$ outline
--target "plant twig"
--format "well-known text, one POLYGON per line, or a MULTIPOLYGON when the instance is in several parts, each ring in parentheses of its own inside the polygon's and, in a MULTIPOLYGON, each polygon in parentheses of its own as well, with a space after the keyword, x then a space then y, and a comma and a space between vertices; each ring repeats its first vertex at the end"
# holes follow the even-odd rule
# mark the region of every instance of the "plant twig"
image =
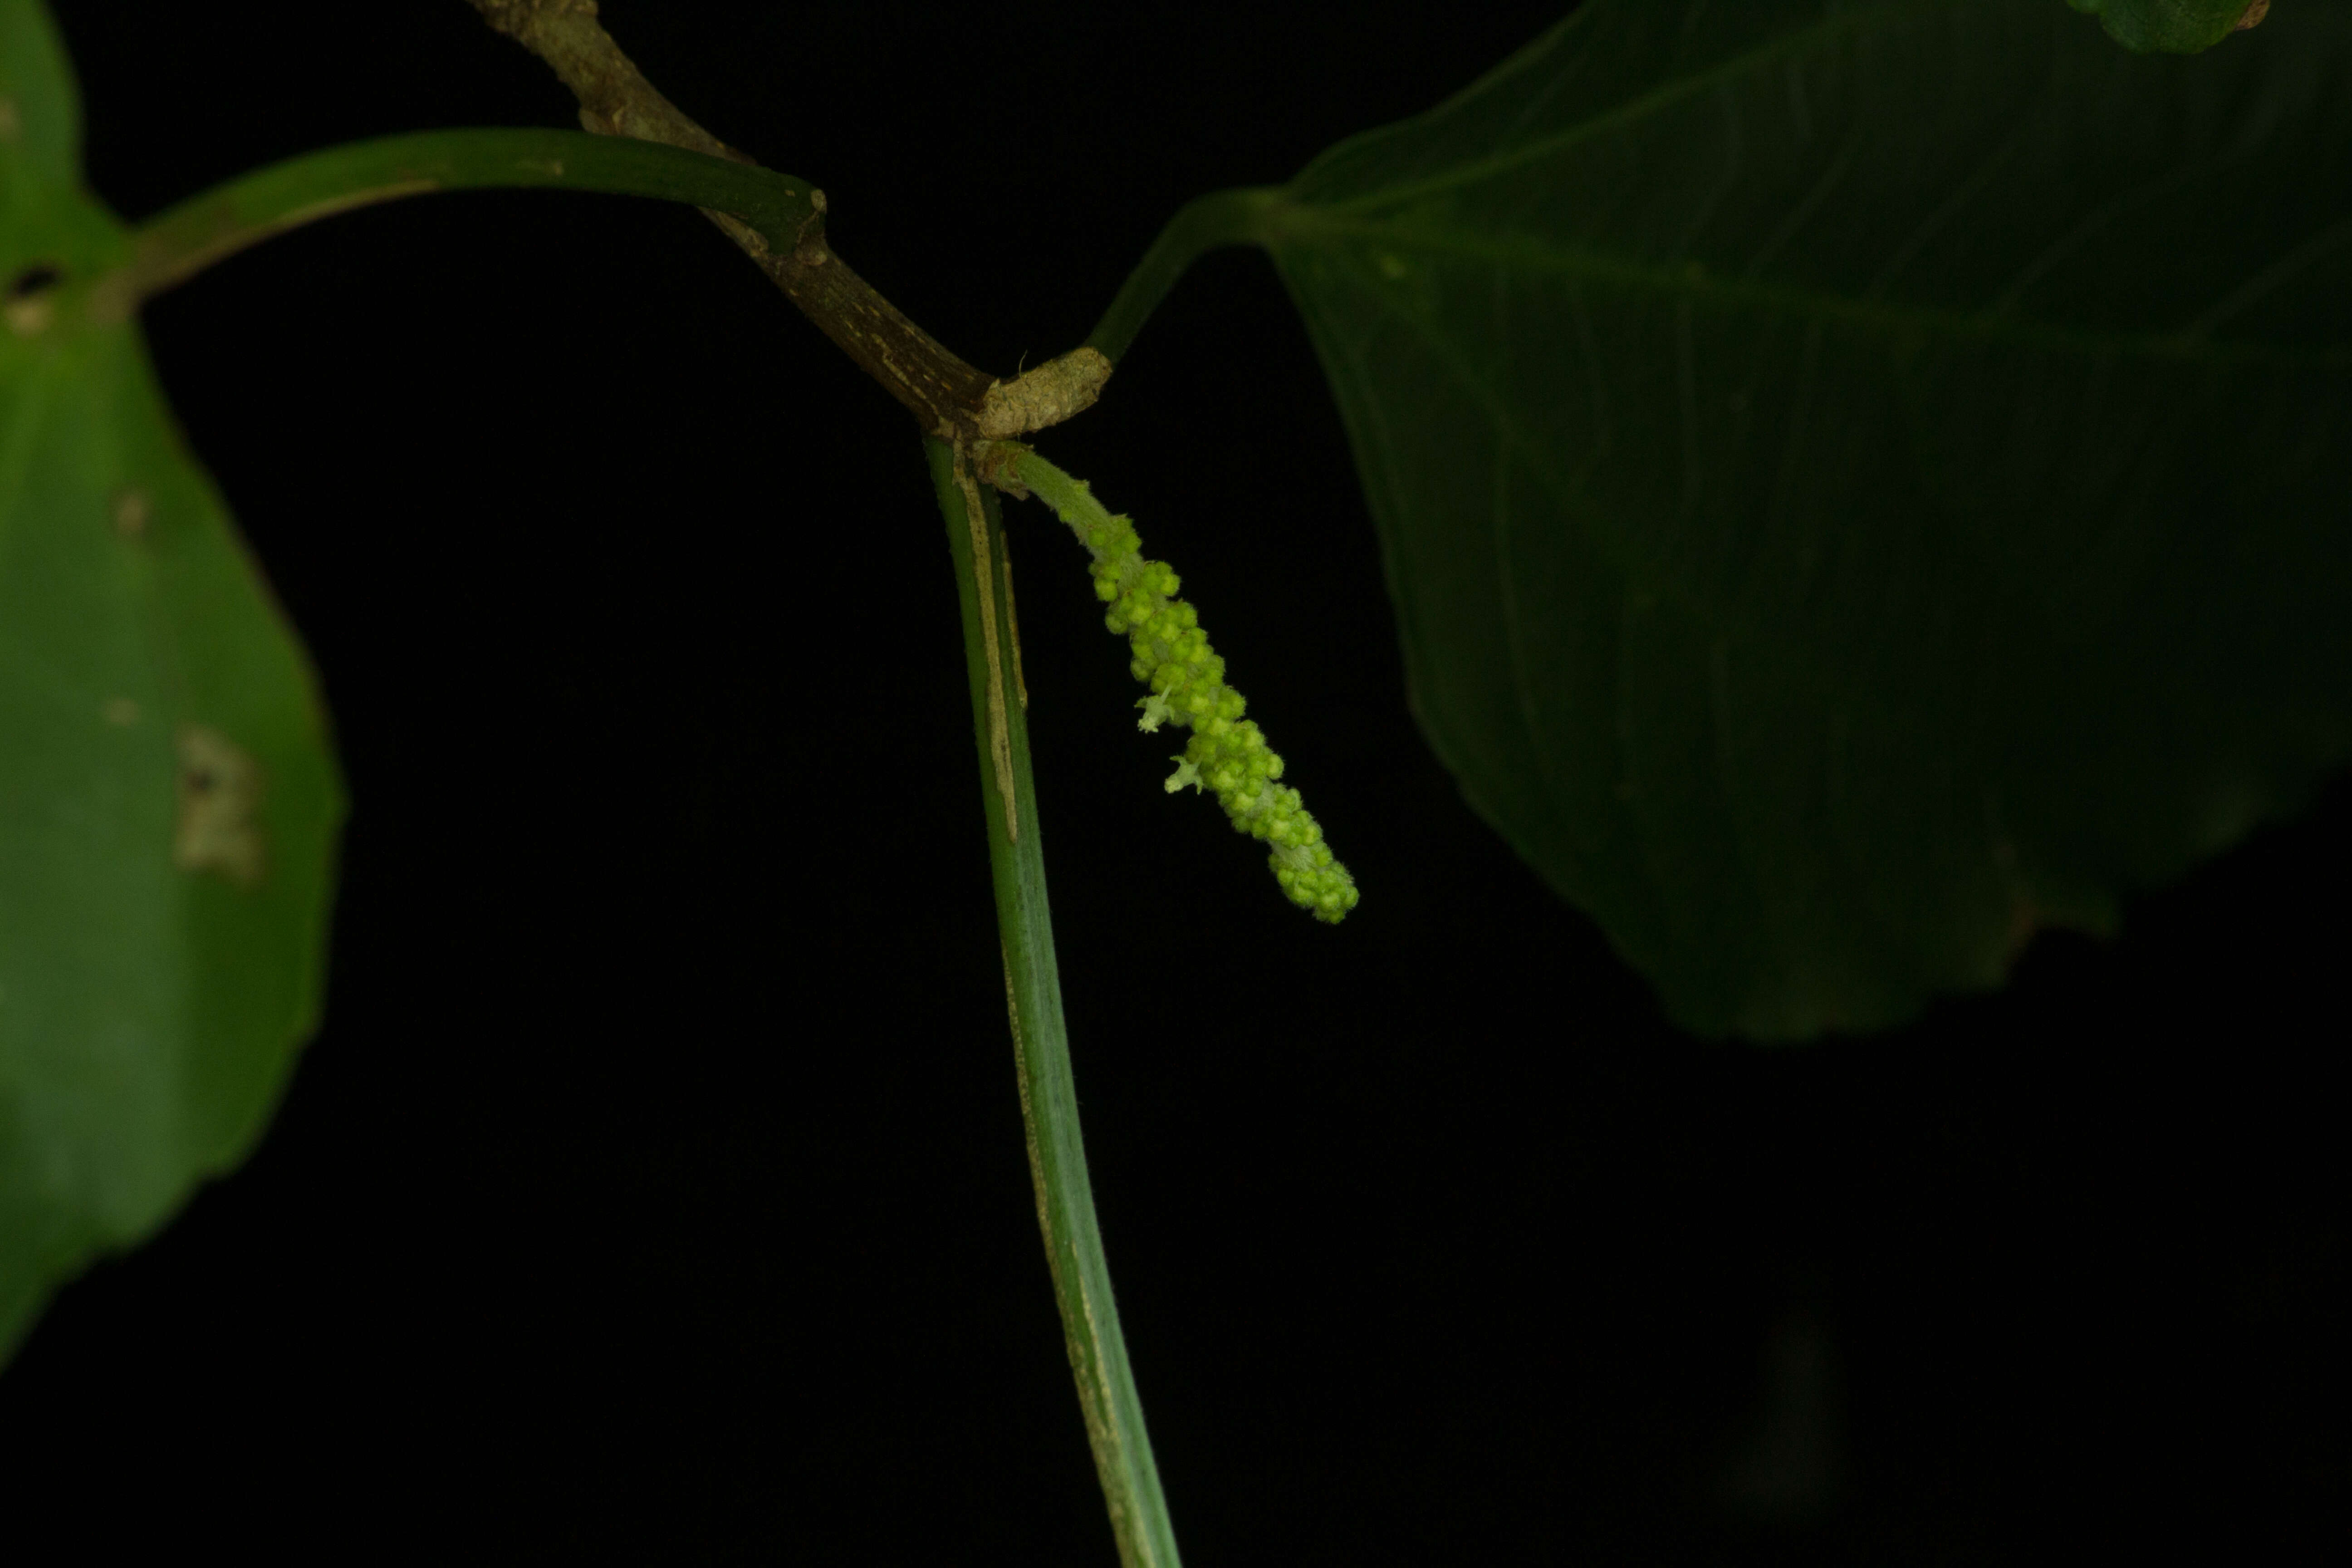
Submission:
MULTIPOLYGON (((915 416, 925 433, 951 442, 978 435, 1016 436, 1060 421, 1090 404, 1110 367, 1085 348, 1005 384, 973 367, 944 347, 879 294, 835 253, 823 230, 824 195, 818 191, 814 196, 820 219, 789 248, 770 247, 751 226, 718 211, 708 213, 823 332, 915 416), (1075 378, 1066 361, 1087 355, 1075 378), (1069 390, 1072 381, 1088 383, 1080 396, 1069 390)), ((548 64, 579 100, 581 125, 592 132, 665 143, 747 163, 754 161, 722 142, 675 107, 650 83, 601 26, 594 0, 469 0, 493 28, 516 39, 548 64)))
MULTIPOLYGON (((980 407, 993 379, 955 356, 889 303, 832 251, 820 223, 790 249, 772 249, 751 226, 713 211, 709 215, 830 339, 914 415, 926 432, 950 438, 977 429, 980 407)), ((470 0, 494 28, 516 39, 547 63, 578 99, 582 127, 593 132, 662 142, 748 163, 753 161, 710 135, 657 91, 601 27, 594 0, 470 0)))
POLYGON ((1119 1323, 1089 1184, 1063 1013, 1025 722, 1021 705, 1003 699, 1019 682, 1018 651, 1012 645, 1012 589, 995 492, 977 484, 965 455, 934 438, 926 448, 956 568, 1004 973, 1033 1185, 1067 1350, 1100 1482, 1124 1568, 1178 1568, 1178 1554, 1119 1323))

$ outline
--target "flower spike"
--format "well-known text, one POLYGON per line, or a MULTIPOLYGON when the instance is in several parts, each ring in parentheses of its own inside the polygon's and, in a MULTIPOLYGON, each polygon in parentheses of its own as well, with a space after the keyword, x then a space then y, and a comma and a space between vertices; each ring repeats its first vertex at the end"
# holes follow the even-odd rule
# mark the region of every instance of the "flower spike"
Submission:
POLYGON ((1108 513, 1087 487, 1016 442, 985 443, 977 452, 980 473, 1011 493, 1034 495, 1052 507, 1091 552, 1095 593, 1107 608, 1106 626, 1129 640, 1131 673, 1150 688, 1137 727, 1149 733, 1170 722, 1193 731, 1165 786, 1171 794, 1187 787, 1213 792, 1236 829, 1270 845, 1269 866, 1286 898, 1325 922, 1337 923, 1360 901, 1357 887, 1344 865, 1335 859, 1315 818, 1304 808, 1297 790, 1280 784, 1286 766, 1245 713, 1245 700, 1224 680, 1224 661, 1212 650, 1194 608, 1178 596, 1181 580, 1166 563, 1146 559, 1129 518, 1108 513))

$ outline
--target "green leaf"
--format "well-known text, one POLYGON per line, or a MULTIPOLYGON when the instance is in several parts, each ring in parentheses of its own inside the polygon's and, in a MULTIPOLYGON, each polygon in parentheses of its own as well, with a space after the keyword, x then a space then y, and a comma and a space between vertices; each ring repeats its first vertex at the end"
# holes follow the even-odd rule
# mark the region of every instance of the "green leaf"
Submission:
POLYGON ((2267 12, 2268 0, 2067 0, 2075 10, 2098 16, 2109 35, 2126 47, 2140 52, 2197 53, 2213 46, 2235 30, 2258 25, 2267 12))
POLYGON ((236 1163, 252 1146, 318 1014, 334 841, 343 805, 312 676, 205 477, 180 445, 132 321, 92 297, 89 282, 127 257, 125 231, 79 187, 78 106, 65 58, 44 11, 30 0, 0 3, 0 1352, 16 1341, 48 1290, 101 1252, 135 1243, 166 1220, 201 1178, 236 1163))
POLYGON ((1560 891, 1592 913, 1687 1026, 1780 1038, 1891 1024, 1940 991, 1992 986, 2038 926, 2111 927, 2119 893, 2163 881, 2302 801, 2352 745, 2352 18, 2338 0, 2301 0, 2226 50, 2195 61, 2124 55, 2046 0, 1597 0, 1454 101, 1334 148, 1253 219, 1302 310, 1338 397, 1381 533, 1418 716, 1470 799, 1560 891))

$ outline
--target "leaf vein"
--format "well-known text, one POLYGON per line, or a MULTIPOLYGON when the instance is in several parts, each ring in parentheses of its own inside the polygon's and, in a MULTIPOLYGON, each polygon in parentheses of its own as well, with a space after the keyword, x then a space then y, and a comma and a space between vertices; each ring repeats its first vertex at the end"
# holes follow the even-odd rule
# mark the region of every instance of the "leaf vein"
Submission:
MULTIPOLYGON (((1771 65, 1806 47, 1862 24, 1861 16, 1839 8, 1762 45, 1682 78, 1673 79, 1588 121, 1534 140, 1520 147, 1465 163, 1419 180, 1388 186, 1329 205, 1351 212, 1474 184, 1568 150, 1605 132, 1635 123, 1646 117, 1771 65)), ((1295 184, 1305 184, 1317 170, 1312 164, 1295 184)))
POLYGON ((1329 236, 1381 242, 1391 249, 1413 249, 1433 256, 1479 261, 1528 273, 1561 276, 1735 308, 1842 321, 1864 328, 2089 354, 2119 354, 2150 360, 2225 361, 2276 367, 2352 368, 2352 343, 2332 342, 2315 348, 2288 347, 2275 342, 2213 337, 2189 338, 2176 331, 2105 329, 2051 321, 2014 313, 1998 314, 1738 279, 1670 265, 1515 239, 1444 233, 1408 224, 1342 220, 1319 215, 1312 223, 1294 217, 1285 237, 1290 243, 1329 236))

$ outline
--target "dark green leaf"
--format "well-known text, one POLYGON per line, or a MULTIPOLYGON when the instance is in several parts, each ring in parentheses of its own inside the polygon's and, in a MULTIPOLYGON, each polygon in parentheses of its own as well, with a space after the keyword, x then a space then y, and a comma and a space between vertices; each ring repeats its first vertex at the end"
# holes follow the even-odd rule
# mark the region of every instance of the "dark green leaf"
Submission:
POLYGON ((2142 52, 2196 53, 2219 43, 2233 30, 2258 25, 2266 12, 2268 0, 2067 0, 2075 10, 2097 15, 2109 34, 2126 47, 2142 52))
POLYGON ((1937 991, 1994 985, 2037 926, 2109 927, 2118 893, 2166 879, 2302 800, 2352 742, 2352 18, 2336 0, 2302 0, 2228 48, 2195 61, 2126 55, 2047 0, 1597 0, 1473 89, 1427 115, 1346 142, 1312 164, 1260 222, 1333 382, 1381 534, 1417 712, 1472 801, 1559 889, 1593 913, 1687 1026, 1782 1038, 1899 1020, 1937 991))
POLYGON ((123 230, 79 188, 77 106, 66 62, 43 10, 29 0, 0 0, 0 1352, 16 1341, 49 1289, 102 1251, 133 1243, 168 1218, 201 1177, 233 1165, 251 1146, 316 1016, 341 795, 310 673, 209 485, 175 435, 131 321, 88 286, 126 254, 123 230))

